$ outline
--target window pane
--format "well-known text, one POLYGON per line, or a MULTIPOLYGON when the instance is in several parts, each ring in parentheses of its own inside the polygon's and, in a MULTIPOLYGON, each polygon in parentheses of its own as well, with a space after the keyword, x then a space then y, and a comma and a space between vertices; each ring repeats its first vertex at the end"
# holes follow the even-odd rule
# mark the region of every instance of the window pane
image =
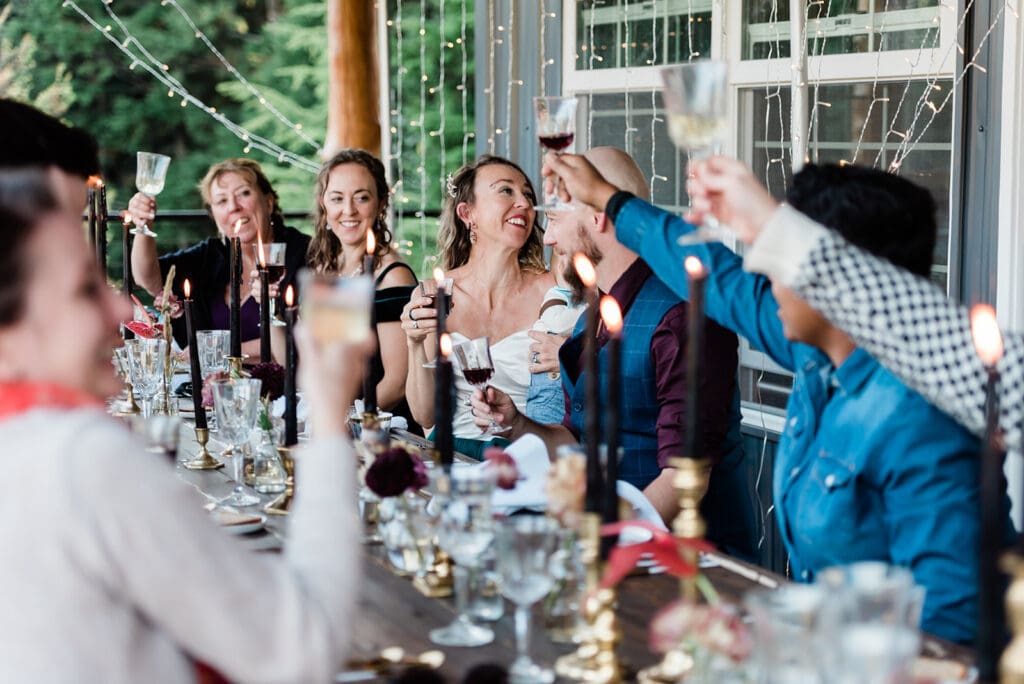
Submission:
POLYGON ((660 65, 683 62, 696 57, 710 55, 711 35, 711 0, 583 0, 577 3, 577 52, 576 69, 581 70, 660 65))
MULTIPOLYGON (((826 2, 809 4, 806 30, 808 55, 828 55, 938 47, 940 0, 830 0, 826 2)), ((744 0, 743 19, 743 60, 788 57, 791 53, 789 38, 789 2, 785 0, 744 0)))

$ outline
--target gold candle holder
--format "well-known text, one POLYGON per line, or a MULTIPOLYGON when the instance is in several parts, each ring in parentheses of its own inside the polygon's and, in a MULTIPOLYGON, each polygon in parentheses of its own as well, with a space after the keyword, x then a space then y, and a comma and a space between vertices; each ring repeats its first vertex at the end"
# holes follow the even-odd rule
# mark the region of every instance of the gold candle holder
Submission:
MULTIPOLYGON (((450 557, 435 543, 435 552, 434 561, 430 569, 423 577, 417 576, 413 581, 414 588, 427 598, 446 598, 452 596, 454 580, 454 565, 450 557)), ((450 476, 445 472, 438 470, 436 475, 432 477, 434 491, 431 495, 443 498, 451 497, 451 483, 450 476)))
POLYGON ((586 597, 582 607, 584 622, 573 637, 580 644, 575 652, 561 657, 555 661, 555 671, 559 676, 577 681, 613 684, 623 681, 623 672, 615 649, 622 638, 614 610, 616 599, 616 590, 599 588, 602 568, 600 558, 600 536, 601 518, 599 513, 584 513, 580 533, 581 559, 586 569, 585 586, 586 597))
MULTIPOLYGON (((706 525, 700 513, 699 506, 706 490, 709 468, 706 459, 676 458, 670 461, 676 472, 672 482, 679 495, 680 511, 673 522, 673 533, 677 538, 689 540, 703 539, 706 529, 706 525)), ((666 653, 658 664, 640 671, 636 680, 642 684, 668 684, 680 681, 693 667, 694 661, 690 653, 680 645, 666 653)), ((679 579, 682 598, 688 602, 697 603, 698 593, 695 577, 684 577, 679 579)), ((684 560, 697 568, 699 563, 698 550, 687 548, 681 551, 684 560)))
POLYGON ((206 428, 194 428, 196 440, 200 447, 199 451, 194 458, 184 463, 185 468, 193 470, 209 470, 223 467, 223 463, 214 459, 208 451, 206 445, 209 438, 209 430, 206 428))
POLYGON ((268 514, 277 515, 287 515, 294 496, 295 468, 295 461, 291 453, 291 449, 287 447, 277 447, 282 463, 287 475, 285 490, 265 506, 263 510, 268 514))
POLYGON ((228 373, 233 377, 245 376, 243 369, 243 357, 226 356, 226 360, 228 365, 228 373))

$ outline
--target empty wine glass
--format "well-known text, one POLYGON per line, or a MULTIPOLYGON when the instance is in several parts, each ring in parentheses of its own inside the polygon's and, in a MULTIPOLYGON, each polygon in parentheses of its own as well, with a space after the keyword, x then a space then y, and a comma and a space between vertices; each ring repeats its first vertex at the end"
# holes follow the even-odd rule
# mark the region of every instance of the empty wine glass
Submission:
MULTIPOLYGON (((265 251, 265 266, 269 276, 268 280, 271 285, 279 285, 286 275, 285 259, 287 243, 268 243, 264 245, 265 251)), ((276 317, 276 298, 271 298, 269 314, 273 326, 285 326, 285 323, 276 317)), ((259 245, 252 245, 256 255, 257 264, 260 262, 259 245)))
POLYGON ((260 396, 261 380, 246 378, 231 378, 211 382, 219 435, 232 446, 233 456, 233 475, 236 485, 232 494, 219 502, 222 505, 241 507, 254 505, 261 501, 258 497, 246 491, 243 486, 244 478, 244 446, 248 441, 256 419, 260 396))
POLYGON ((491 512, 491 497, 495 483, 490 473, 481 468, 466 467, 453 469, 451 475, 451 494, 440 516, 438 538, 440 546, 455 561, 454 588, 458 616, 450 625, 432 630, 429 635, 431 641, 439 645, 468 647, 484 645, 494 640, 493 630, 474 623, 468 611, 470 571, 478 566, 480 557, 493 541, 494 533, 491 512))
MULTIPOLYGON (((665 68, 661 72, 664 88, 663 92, 669 136, 679 149, 687 151, 691 159, 703 159, 717 153, 729 134, 727 114, 728 75, 726 63, 718 60, 701 60, 665 68)), ((682 237, 677 241, 682 245, 719 241, 730 235, 712 218, 708 218, 697 230, 682 237)))
MULTIPOLYGON (((460 367, 461 371, 467 382, 484 393, 494 372, 494 366, 490 351, 489 337, 482 337, 466 341, 455 346, 453 350, 460 367)), ((508 431, 510 427, 503 427, 497 424, 492 417, 487 429, 482 432, 486 435, 496 435, 508 431)))
MULTIPOLYGON (((165 155, 148 152, 138 151, 137 159, 136 188, 143 194, 152 197, 163 191, 166 175, 171 158, 165 155)), ((156 237, 156 233, 150 230, 144 221, 137 221, 135 227, 130 232, 136 235, 146 235, 150 237, 156 237)))
POLYGON ((166 348, 166 341, 160 338, 137 338, 132 345, 128 347, 131 379, 134 392, 138 395, 142 403, 143 416, 147 418, 152 415, 152 406, 154 397, 162 387, 164 379, 164 364, 166 348))
POLYGON ((497 525, 495 541, 503 595, 515 604, 515 632, 517 656, 509 671, 509 681, 526 684, 541 683, 546 684, 555 680, 553 671, 534 662, 529 655, 531 616, 531 606, 548 594, 553 585, 553 576, 550 566, 553 553, 557 545, 559 527, 554 520, 545 516, 529 515, 521 515, 509 517, 497 525))
POLYGON ((227 363, 226 359, 229 353, 230 337, 230 332, 226 330, 201 330, 196 333, 200 370, 204 379, 212 373, 227 370, 227 363))
MULTIPOLYGON (((547 149, 559 153, 570 147, 574 139, 577 103, 577 97, 533 97, 535 113, 536 131, 540 144, 547 149)), ((559 180, 556 176, 553 193, 545 198, 545 204, 534 207, 538 211, 566 210, 570 207, 558 198, 558 186, 559 180)))

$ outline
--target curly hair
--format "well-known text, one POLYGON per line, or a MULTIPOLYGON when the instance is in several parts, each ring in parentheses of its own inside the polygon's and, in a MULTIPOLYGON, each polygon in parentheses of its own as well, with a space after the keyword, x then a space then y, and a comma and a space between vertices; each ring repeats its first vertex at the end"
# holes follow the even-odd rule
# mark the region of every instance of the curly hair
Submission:
POLYGON ((244 158, 231 158, 218 163, 210 167, 205 175, 198 185, 205 208, 210 212, 212 203, 212 185, 221 176, 228 173, 235 173, 241 176, 261 191, 266 196, 272 198, 271 218, 271 227, 276 235, 285 228, 285 224, 278 195, 258 163, 250 159, 244 158))
POLYGON ((337 262, 342 253, 340 241, 327 224, 327 217, 323 201, 331 172, 337 167, 344 164, 358 164, 367 170, 373 178, 375 184, 378 203, 377 218, 372 228, 377 247, 374 253, 374 272, 379 268, 383 257, 391 251, 392 235, 386 220, 390 199, 390 194, 384 167, 380 160, 365 150, 354 148, 347 148, 341 150, 323 164, 317 177, 314 201, 314 234, 307 252, 307 263, 314 271, 327 272, 341 271, 342 265, 337 262))
MULTIPOLYGON (((498 156, 486 154, 459 169, 448 182, 437 243, 441 268, 446 271, 459 267, 468 262, 471 249, 470 229, 457 214, 457 206, 463 202, 472 203, 475 198, 473 190, 478 169, 491 165, 503 165, 516 170, 523 176, 531 192, 535 194, 533 186, 527 174, 514 162, 498 156)), ((529 271, 542 272, 547 271, 544 260, 543 234, 536 216, 531 231, 518 256, 520 267, 529 271)))

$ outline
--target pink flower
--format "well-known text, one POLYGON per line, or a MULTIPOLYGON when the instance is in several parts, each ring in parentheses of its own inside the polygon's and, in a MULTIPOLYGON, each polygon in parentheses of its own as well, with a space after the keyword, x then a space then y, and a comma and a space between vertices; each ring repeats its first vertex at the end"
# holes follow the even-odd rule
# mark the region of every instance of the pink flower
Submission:
POLYGON ((695 604, 680 599, 660 611, 651 622, 649 636, 652 650, 664 653, 685 643, 692 643, 707 650, 727 657, 738 663, 749 657, 752 647, 752 638, 734 606, 727 604, 695 604))
POLYGON ((500 489, 510 490, 515 488, 519 475, 517 465, 514 459, 510 456, 501 447, 488 447, 484 452, 484 456, 489 468, 494 474, 496 478, 496 484, 500 489))
POLYGON ((218 380, 230 379, 230 374, 226 371, 218 371, 208 375, 203 381, 202 394, 202 406, 209 408, 214 408, 214 400, 211 382, 218 380))
POLYGON ((429 484, 425 466, 419 457, 403 447, 394 447, 376 456, 373 462, 365 472, 365 484, 373 493, 382 498, 397 496, 407 491, 415 491, 429 484))

